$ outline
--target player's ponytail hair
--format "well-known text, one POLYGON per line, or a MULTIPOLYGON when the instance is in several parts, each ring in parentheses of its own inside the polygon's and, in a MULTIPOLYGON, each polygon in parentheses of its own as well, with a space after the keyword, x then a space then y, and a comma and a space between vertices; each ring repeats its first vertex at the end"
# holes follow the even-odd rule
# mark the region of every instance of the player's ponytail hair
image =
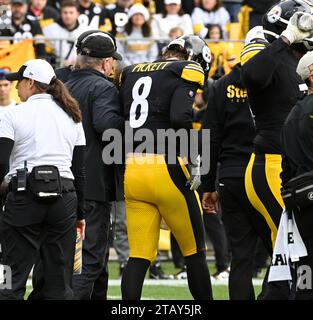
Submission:
POLYGON ((35 81, 35 85, 39 93, 46 93, 51 95, 56 103, 72 118, 75 123, 78 123, 82 121, 82 117, 78 102, 72 97, 68 90, 62 82, 58 78, 54 78, 49 85, 39 82, 35 81))

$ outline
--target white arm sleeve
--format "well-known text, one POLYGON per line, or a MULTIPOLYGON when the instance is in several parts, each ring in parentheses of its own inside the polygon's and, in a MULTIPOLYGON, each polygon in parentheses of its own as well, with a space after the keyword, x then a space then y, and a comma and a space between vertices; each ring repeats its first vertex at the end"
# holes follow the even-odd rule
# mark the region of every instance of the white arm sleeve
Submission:
POLYGON ((7 111, 0 120, 0 138, 6 138, 10 139, 14 141, 15 139, 15 135, 14 122, 15 117, 14 113, 12 109, 11 109, 7 111))
POLYGON ((77 130, 77 139, 75 145, 76 146, 82 146, 86 145, 86 141, 83 127, 81 122, 76 124, 77 128, 76 126, 77 130))

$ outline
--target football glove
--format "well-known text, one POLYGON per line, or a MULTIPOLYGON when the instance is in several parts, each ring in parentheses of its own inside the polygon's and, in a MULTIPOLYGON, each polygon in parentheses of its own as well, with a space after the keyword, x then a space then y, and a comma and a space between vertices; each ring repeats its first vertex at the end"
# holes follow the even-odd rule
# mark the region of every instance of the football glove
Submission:
POLYGON ((200 166, 201 162, 200 155, 198 155, 194 164, 193 163, 189 163, 188 165, 188 169, 190 174, 190 176, 186 184, 186 186, 190 185, 190 190, 195 191, 199 187, 201 183, 201 179, 200 166))
POLYGON ((311 14, 307 13, 299 12, 297 12, 293 14, 288 23, 287 28, 280 34, 289 40, 290 44, 300 42, 305 39, 307 38, 311 38, 313 35, 313 17, 311 14))

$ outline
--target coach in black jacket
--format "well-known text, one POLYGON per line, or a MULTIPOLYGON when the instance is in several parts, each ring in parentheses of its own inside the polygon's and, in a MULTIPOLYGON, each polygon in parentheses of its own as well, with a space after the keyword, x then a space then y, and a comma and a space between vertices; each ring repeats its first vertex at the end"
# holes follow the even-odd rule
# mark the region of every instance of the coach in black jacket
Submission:
MULTIPOLYGON (((121 130, 124 126, 124 120, 120 115, 120 109, 117 88, 106 78, 112 71, 114 60, 120 60, 121 56, 116 51, 115 39, 111 35, 97 32, 91 34, 84 38, 81 45, 81 52, 78 56, 77 64, 80 68, 70 72, 66 86, 79 103, 83 117, 83 124, 86 140, 86 236, 83 246, 83 267, 82 274, 74 276, 73 287, 75 299, 83 299, 102 298, 94 295, 94 284, 101 275, 106 266, 105 265, 109 234, 111 201, 114 200, 115 187, 114 182, 114 167, 103 164, 102 155, 103 148, 102 135, 105 130, 112 128, 121 130)), ((105 295, 105 282, 102 294, 105 295)))

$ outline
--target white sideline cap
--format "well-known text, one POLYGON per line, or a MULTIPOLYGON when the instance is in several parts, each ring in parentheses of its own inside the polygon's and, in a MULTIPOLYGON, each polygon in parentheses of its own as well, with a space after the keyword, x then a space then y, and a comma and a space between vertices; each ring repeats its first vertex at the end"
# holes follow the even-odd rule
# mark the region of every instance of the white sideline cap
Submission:
POLYGON ((32 59, 23 64, 18 71, 14 73, 10 73, 5 76, 7 80, 12 81, 21 80, 25 78, 31 79, 45 84, 50 84, 51 81, 56 75, 53 68, 52 67, 48 62, 42 59, 32 59))

